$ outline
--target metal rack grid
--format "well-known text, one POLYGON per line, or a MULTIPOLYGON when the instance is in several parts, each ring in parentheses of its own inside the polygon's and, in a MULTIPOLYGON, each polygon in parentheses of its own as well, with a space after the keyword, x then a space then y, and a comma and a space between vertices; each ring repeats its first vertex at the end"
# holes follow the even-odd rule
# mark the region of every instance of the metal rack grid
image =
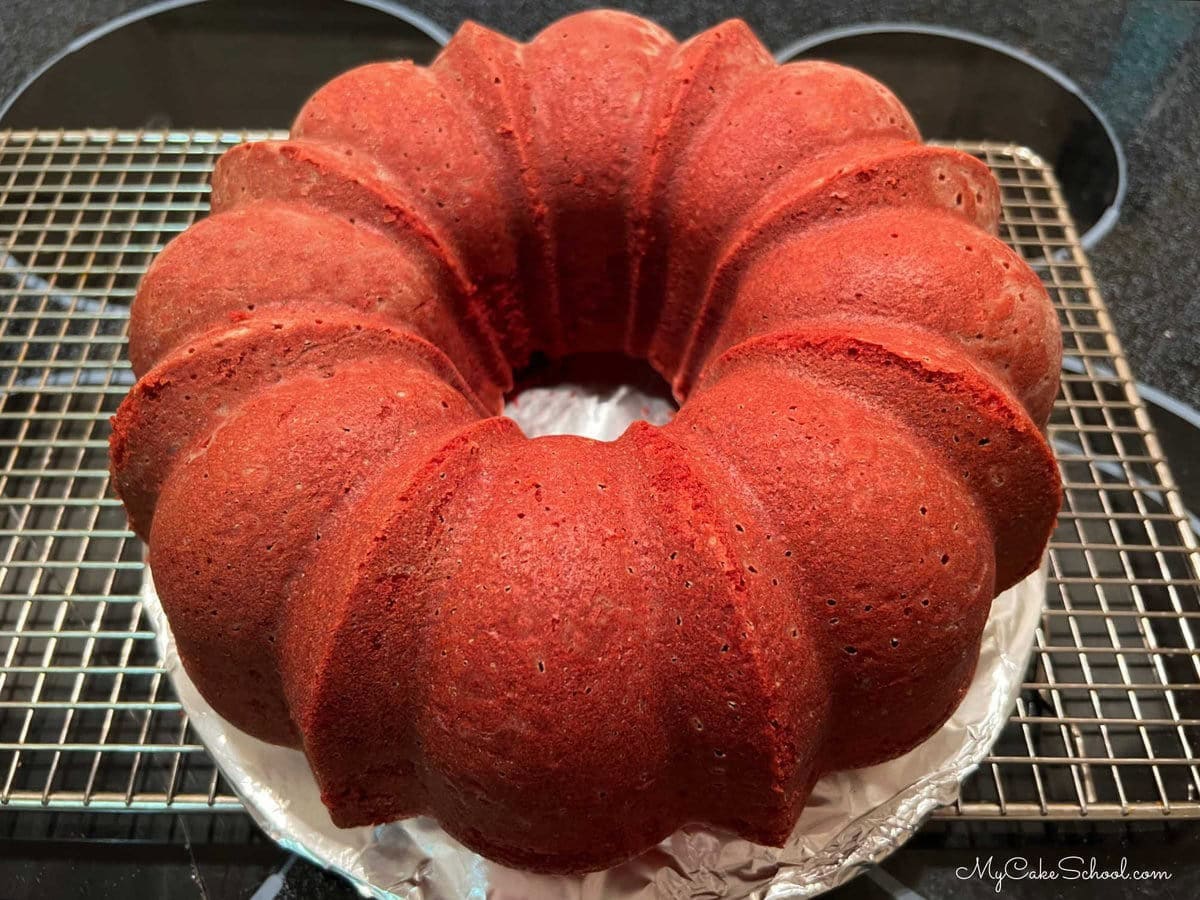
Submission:
MULTIPOLYGON (((216 156, 240 140, 273 136, 262 133, 0 132, 0 510, 0 808, 209 811, 242 808, 192 732, 160 667, 141 605, 142 551, 108 485, 107 422, 133 380, 124 352, 129 300, 149 258, 207 208, 208 177, 216 156)), ((942 816, 969 818, 1039 818, 1200 816, 1200 656, 1192 626, 1200 620, 1200 558, 1195 537, 1049 168, 1026 149, 995 145, 962 145, 988 162, 1001 181, 1005 204, 1002 235, 1040 270, 1060 315, 1066 346, 1062 390, 1049 427, 1066 483, 1065 504, 1050 552, 1051 578, 1033 661, 1011 721, 993 753, 942 816)))

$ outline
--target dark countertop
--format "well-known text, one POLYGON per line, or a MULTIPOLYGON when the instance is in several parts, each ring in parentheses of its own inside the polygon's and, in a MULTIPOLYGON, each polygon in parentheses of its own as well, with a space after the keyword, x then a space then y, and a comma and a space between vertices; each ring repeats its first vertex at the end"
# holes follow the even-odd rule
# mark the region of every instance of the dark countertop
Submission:
MULTIPOLYGON (((728 17, 744 17, 775 51, 806 35, 836 26, 873 22, 919 22, 957 27, 992 37, 1037 56, 1072 78, 1109 118, 1129 158, 1129 190, 1119 224, 1091 252, 1092 263, 1137 377, 1195 407, 1200 407, 1200 258, 1197 246, 1200 217, 1200 15, 1200 4, 1131 0, 1127 2, 994 3, 989 0, 809 0, 803 4, 778 0, 698 0, 688 3, 660 1, 614 3, 653 18, 677 34, 688 35, 728 17)), ((126 11, 149 5, 145 0, 8 0, 0 9, 0 97, 6 96, 43 62, 78 35, 126 11)), ((466 17, 525 38, 559 15, 598 4, 537 0, 501 4, 484 0, 415 0, 407 5, 451 31, 466 17)))

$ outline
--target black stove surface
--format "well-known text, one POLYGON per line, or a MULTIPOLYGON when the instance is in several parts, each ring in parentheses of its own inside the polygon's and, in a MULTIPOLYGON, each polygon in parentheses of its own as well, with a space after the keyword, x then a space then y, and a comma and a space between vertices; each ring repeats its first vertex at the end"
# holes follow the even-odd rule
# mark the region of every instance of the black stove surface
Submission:
MULTIPOLYGON (((25 813, 0 817, 0 896, 5 900, 106 900, 110 898, 170 898, 174 900, 347 900, 360 896, 347 882, 277 847, 244 815, 115 814, 106 816, 25 813)), ((883 863, 826 895, 833 900, 938 900, 945 897, 986 898, 1001 896, 1019 898, 1151 897, 1190 900, 1200 895, 1200 828, 1187 822, 1018 823, 951 822, 933 821, 883 863), (1102 873, 1135 873, 1158 872, 1158 878, 1143 880, 1107 880, 1102 873)))

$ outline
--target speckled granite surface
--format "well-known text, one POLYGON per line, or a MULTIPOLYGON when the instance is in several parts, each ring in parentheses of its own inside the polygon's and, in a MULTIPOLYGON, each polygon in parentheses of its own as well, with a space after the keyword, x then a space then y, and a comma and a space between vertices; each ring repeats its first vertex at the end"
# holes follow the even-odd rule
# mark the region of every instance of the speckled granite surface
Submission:
MULTIPOLYGON (((881 0, 790 0, 696 0, 692 2, 611 2, 654 19, 681 36, 734 16, 745 17, 772 49, 779 49, 808 34, 834 26, 871 22, 923 22, 963 28, 1004 41, 1046 60, 1080 84, 1112 121, 1129 159, 1129 191, 1119 224, 1090 254, 1098 277, 1138 377, 1192 405, 1200 404, 1200 4, 1135 0, 1131 2, 1032 2, 881 0)), ((76 36, 128 10, 149 4, 144 0, 5 0, 0 6, 0 97, 6 96, 37 66, 76 36)), ((555 17, 596 4, 535 0, 506 3, 477 0, 413 0, 408 5, 450 30, 466 17, 526 38, 555 17)))

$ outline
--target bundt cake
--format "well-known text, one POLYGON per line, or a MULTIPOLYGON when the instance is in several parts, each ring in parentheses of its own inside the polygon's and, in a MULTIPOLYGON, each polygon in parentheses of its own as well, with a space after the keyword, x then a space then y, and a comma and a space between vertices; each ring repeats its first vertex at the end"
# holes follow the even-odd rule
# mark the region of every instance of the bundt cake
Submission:
POLYGON ((741 21, 726 22, 682 44, 643 18, 602 10, 562 19, 525 45, 467 23, 427 69, 405 62, 365 65, 325 85, 302 109, 287 140, 246 143, 227 152, 213 173, 212 215, 174 239, 149 268, 131 310, 130 360, 139 379, 113 419, 113 479, 148 556, 187 671, 213 707, 240 730, 305 752, 335 824, 352 827, 427 813, 478 853, 513 866, 560 872, 605 868, 696 822, 775 846, 787 838, 819 774, 883 761, 915 746, 946 720, 970 683, 991 599, 1037 568, 1061 501, 1057 470, 1043 433, 1057 385, 1062 339, 1040 280, 996 236, 1000 190, 984 164, 955 150, 922 145, 907 110, 881 85, 856 71, 816 61, 779 66, 741 21), (681 410, 665 428, 637 422, 613 443, 568 436, 531 439, 500 412, 515 371, 533 359, 593 351, 648 359, 674 390, 681 410))

